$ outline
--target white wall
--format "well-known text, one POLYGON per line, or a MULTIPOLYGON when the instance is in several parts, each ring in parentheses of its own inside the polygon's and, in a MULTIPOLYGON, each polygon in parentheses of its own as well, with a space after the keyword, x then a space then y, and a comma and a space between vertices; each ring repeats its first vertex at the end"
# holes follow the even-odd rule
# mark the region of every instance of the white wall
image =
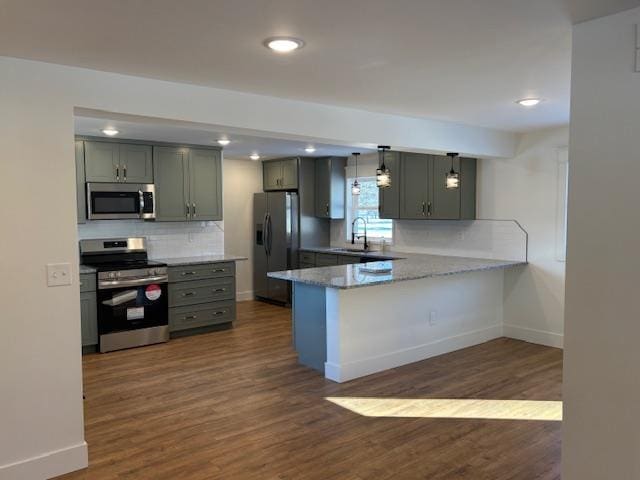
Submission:
POLYGON ((640 73, 634 73, 635 51, 635 24, 640 23, 640 8, 574 26, 573 39, 572 96, 572 121, 570 135, 570 163, 564 379, 563 480, 640 479, 640 335, 639 270, 640 220, 637 182, 640 177, 640 73))
POLYGON ((0 195, 0 212, 4 236, 0 236, 0 270, 5 274, 0 286, 2 310, 0 326, 0 380, 3 393, 0 397, 0 478, 42 478, 83 466, 87 462, 83 431, 78 278, 71 286, 48 288, 45 283, 45 267, 47 263, 67 262, 76 271, 78 262, 73 137, 73 108, 78 108, 195 122, 253 133, 323 141, 339 144, 373 144, 383 142, 408 148, 446 150, 455 148, 471 154, 509 157, 515 149, 515 138, 513 134, 437 121, 395 116, 133 77, 29 61, 0 57, 0 142, 3 156, 0 162, 0 177, 4 180, 0 195))
POLYGON ((505 275, 505 335, 541 344, 561 347, 563 342, 564 320, 564 299, 565 263, 558 260, 556 241, 559 233, 557 214, 563 209, 564 199, 559 196, 559 174, 561 167, 559 162, 568 143, 568 127, 537 131, 522 136, 516 157, 508 159, 482 159, 479 164, 478 177, 478 218, 516 218, 529 233, 528 268, 507 271, 505 275))
POLYGON ((253 193, 262 192, 262 163, 249 160, 231 159, 225 159, 224 176, 224 241, 226 253, 248 257, 247 261, 237 262, 237 300, 253 300, 253 193))

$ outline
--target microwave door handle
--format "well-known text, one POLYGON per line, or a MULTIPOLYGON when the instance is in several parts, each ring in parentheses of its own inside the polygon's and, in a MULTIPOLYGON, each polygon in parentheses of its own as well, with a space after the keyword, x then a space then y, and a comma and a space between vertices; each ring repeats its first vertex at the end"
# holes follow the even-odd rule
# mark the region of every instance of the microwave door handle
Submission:
POLYGON ((141 218, 143 217, 144 213, 144 196, 142 190, 138 190, 139 198, 139 213, 141 218))

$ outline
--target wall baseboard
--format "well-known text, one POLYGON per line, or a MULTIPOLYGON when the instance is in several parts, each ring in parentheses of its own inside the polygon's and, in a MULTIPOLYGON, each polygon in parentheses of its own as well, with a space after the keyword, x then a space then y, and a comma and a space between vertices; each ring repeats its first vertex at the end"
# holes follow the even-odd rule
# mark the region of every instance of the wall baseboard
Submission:
POLYGON ((0 466, 0 478, 16 480, 44 480, 88 467, 88 450, 86 441, 82 443, 58 450, 50 452, 34 457, 10 464, 0 466))
POLYGON ((241 292, 237 292, 236 295, 236 301, 238 302, 254 300, 255 296, 253 291, 245 291, 241 292))
POLYGON ((511 338, 537 344, 559 348, 563 348, 563 334, 561 334, 512 325, 504 325, 503 329, 505 337, 511 338))
POLYGON ((380 356, 372 357, 340 365, 325 361, 325 377, 338 382, 345 382, 352 379, 412 363, 479 344, 501 337, 503 334, 502 325, 496 325, 449 337, 403 350, 388 353, 380 356))

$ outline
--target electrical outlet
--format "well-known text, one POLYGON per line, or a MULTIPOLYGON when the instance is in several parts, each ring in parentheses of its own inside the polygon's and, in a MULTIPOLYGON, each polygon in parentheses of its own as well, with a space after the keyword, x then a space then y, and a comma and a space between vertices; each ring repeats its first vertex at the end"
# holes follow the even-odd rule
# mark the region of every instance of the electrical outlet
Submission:
POLYGON ((49 287, 58 286, 64 286, 72 284, 71 267, 69 263, 60 263, 58 264, 47 264, 47 284, 49 287))
POLYGON ((437 317, 437 311, 430 311, 428 321, 430 326, 432 326, 436 325, 438 320, 437 317))

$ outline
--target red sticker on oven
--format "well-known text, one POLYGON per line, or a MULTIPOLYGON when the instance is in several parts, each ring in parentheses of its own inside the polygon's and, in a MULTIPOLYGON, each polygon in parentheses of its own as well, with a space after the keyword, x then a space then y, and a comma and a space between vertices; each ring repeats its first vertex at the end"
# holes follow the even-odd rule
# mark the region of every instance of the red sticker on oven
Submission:
POLYGON ((152 285, 147 286, 145 291, 145 295, 148 300, 154 301, 160 298, 160 297, 162 293, 161 288, 159 285, 155 284, 150 284, 152 285))

